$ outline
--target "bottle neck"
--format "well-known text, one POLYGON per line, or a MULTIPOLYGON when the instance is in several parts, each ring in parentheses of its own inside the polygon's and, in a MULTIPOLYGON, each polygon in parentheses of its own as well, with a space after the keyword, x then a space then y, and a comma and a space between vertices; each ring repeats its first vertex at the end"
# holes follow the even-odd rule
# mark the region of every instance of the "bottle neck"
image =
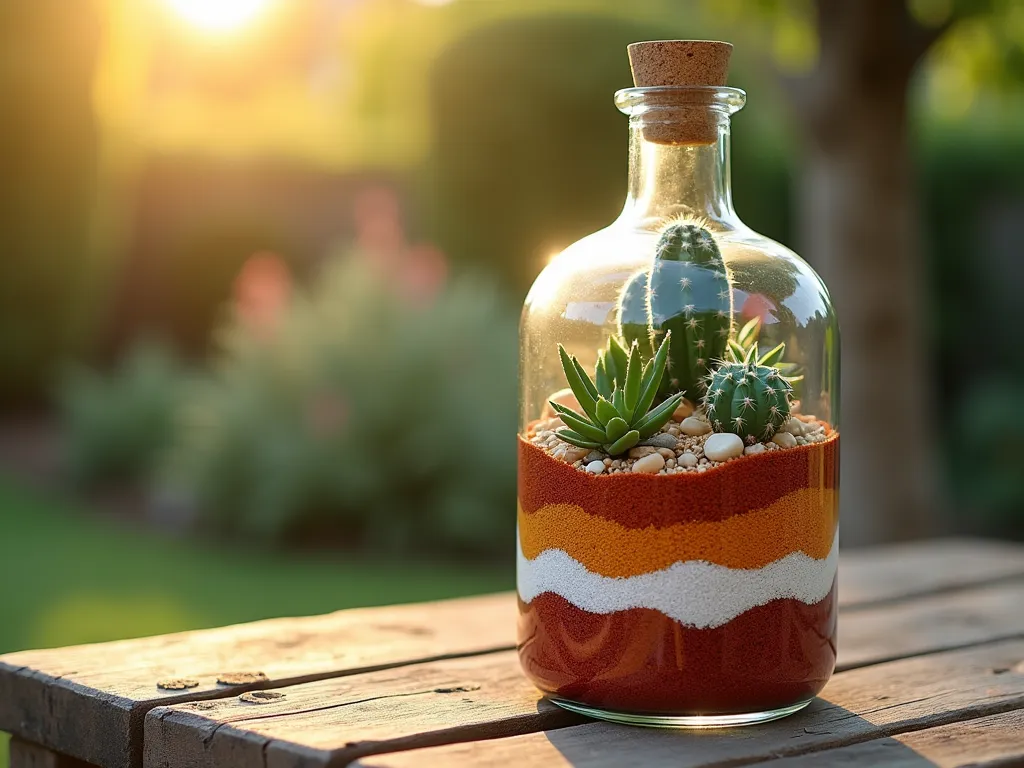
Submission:
POLYGON ((628 196, 620 220, 628 220, 632 225, 646 227, 674 217, 702 218, 731 228, 740 225, 732 204, 729 152, 729 120, 724 114, 716 119, 717 140, 707 143, 681 144, 660 143, 651 139, 652 130, 644 115, 634 115, 630 120, 628 196))

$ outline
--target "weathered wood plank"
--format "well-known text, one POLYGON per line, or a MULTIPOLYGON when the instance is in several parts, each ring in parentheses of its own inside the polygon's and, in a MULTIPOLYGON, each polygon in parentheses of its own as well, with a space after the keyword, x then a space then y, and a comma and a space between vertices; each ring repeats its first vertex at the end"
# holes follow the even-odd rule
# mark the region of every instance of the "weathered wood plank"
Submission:
POLYGON ((1024 766, 1024 709, 875 740, 824 752, 771 761, 772 768, 817 768, 824 765, 834 768, 860 768, 864 766, 883 766, 887 768, 968 768, 1006 768, 1024 766))
MULTIPOLYGON (((821 696, 803 712, 764 726, 702 732, 641 729, 595 722, 546 732, 368 757, 357 762, 363 768, 408 768, 425 765, 441 765, 456 768, 513 764, 597 768, 664 765, 679 768, 723 768, 812 753, 818 760, 809 760, 808 765, 827 765, 820 752, 1024 708, 1024 641, 1017 640, 887 663, 836 674, 821 696)), ((306 762, 268 761, 267 768, 296 765, 319 765, 309 753, 306 762)), ((167 768, 186 763, 166 763, 167 768)))
POLYGON ((860 549, 844 550, 841 557, 839 601, 840 607, 853 608, 876 605, 888 601, 904 601, 909 597, 949 592, 965 588, 1024 577, 1024 547, 1017 544, 977 539, 935 539, 860 549))
POLYGON ((942 650, 952 649, 1001 639, 1024 638, 1024 580, 961 591, 946 595, 934 595, 903 603, 886 603, 874 608, 852 611, 840 609, 837 669, 842 670, 942 650))
MULTIPOLYGON (((147 721, 147 765, 194 765, 245 764, 266 750, 286 754, 295 747, 275 743, 275 739, 319 750, 333 743, 331 760, 349 760, 353 754, 365 754, 365 742, 378 742, 392 749, 406 741, 427 738, 423 732, 441 732, 446 740, 461 737, 479 738, 485 723, 499 731, 523 727, 542 729, 550 726, 548 720, 520 720, 524 713, 535 714, 538 696, 522 677, 512 653, 457 662, 450 662, 283 689, 287 699, 261 706, 235 701, 186 705, 172 715, 160 709, 161 722, 147 721), (495 685, 493 678, 516 693, 519 710, 493 706, 496 716, 511 718, 514 724, 475 719, 482 713, 491 713, 469 694, 464 700, 446 696, 394 702, 393 698, 423 689, 423 675, 440 675, 433 683, 445 689, 495 685), (468 670, 473 674, 482 674, 484 682, 449 677, 453 670, 468 670), (401 723, 396 717, 375 720, 383 710, 403 712, 401 723), (351 750, 336 749, 340 737, 358 743, 351 750), (354 699, 359 703, 353 710, 347 702, 354 699), (468 715, 460 707, 470 705, 468 715)), ((955 593, 948 598, 932 597, 899 606, 886 605, 874 610, 856 611, 843 618, 840 629, 840 667, 853 668, 894 657, 912 656, 1012 636, 1024 638, 1024 582, 955 593)), ((487 703, 499 700, 488 691, 487 703)))
POLYGON ((234 691, 298 682, 417 661, 495 651, 512 647, 515 617, 514 595, 500 595, 402 606, 344 611, 324 616, 271 620, 245 625, 79 647, 18 653, 0 657, 0 728, 32 742, 108 768, 138 765, 141 760, 142 717, 153 706, 229 695, 234 691), (231 671, 263 672, 268 681, 240 688, 217 684, 218 674, 231 671), (179 692, 158 689, 157 681, 187 677, 199 685, 179 692))
POLYGON ((94 768, 89 764, 81 761, 52 751, 38 745, 13 737, 10 742, 10 768, 94 768))
POLYGON ((146 720, 144 764, 150 766, 280 766, 344 764, 364 754, 537 731, 584 722, 585 718, 566 712, 541 699, 534 687, 522 676, 515 651, 489 655, 436 662, 289 687, 264 693, 284 695, 265 704, 250 703, 238 698, 188 704, 153 710, 146 720))
MULTIPOLYGON (((74 648, 19 653, 0 657, 0 727, 45 746, 110 767, 138 766, 141 754, 142 718, 154 706, 230 695, 232 690, 216 685, 214 675, 225 670, 263 671, 270 679, 258 688, 342 675, 355 671, 445 657, 509 649, 514 641, 514 595, 506 594, 463 601, 343 612, 322 617, 276 620, 234 627, 74 648), (178 692, 158 691, 156 680, 185 676, 199 681, 199 687, 178 692)), ((894 601, 903 596, 964 588, 968 584, 1000 582, 1024 572, 1024 548, 971 541, 944 541, 887 547, 879 553, 853 551, 842 558, 839 604, 859 611, 869 601, 894 601)), ((878 658, 877 648, 852 664, 878 658)), ((898 656, 921 645, 915 639, 898 656)), ((845 620, 841 637, 851 629, 845 620)))

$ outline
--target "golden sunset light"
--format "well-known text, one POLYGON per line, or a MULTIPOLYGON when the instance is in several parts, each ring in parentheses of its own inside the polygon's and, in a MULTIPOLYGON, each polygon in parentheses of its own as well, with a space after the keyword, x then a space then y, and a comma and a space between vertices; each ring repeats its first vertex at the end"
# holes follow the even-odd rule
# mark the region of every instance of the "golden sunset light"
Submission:
POLYGON ((237 30, 256 20, 275 0, 204 0, 164 0, 173 10, 185 20, 203 30, 213 32, 229 32, 237 30))

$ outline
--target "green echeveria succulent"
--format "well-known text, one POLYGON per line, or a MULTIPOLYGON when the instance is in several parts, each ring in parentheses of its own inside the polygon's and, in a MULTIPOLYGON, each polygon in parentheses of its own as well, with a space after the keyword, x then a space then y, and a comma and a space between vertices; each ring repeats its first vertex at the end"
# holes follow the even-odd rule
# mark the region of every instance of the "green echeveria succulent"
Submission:
POLYGON ((581 414, 556 402, 549 403, 566 426, 556 433, 561 440, 582 448, 599 449, 612 456, 624 453, 644 439, 653 436, 667 423, 682 399, 682 393, 674 395, 652 409, 664 374, 668 355, 670 333, 666 337, 652 360, 643 365, 636 341, 631 345, 628 356, 617 339, 610 341, 608 348, 600 353, 596 369, 596 381, 592 380, 575 357, 569 355, 562 346, 558 346, 561 362, 568 384, 585 414, 581 414))
MULTIPOLYGON (((741 437, 748 444, 769 440, 790 416, 790 395, 793 386, 780 374, 779 369, 751 359, 743 362, 724 362, 707 377, 707 391, 703 403, 707 417, 716 432, 731 432, 741 437)), ((768 355, 782 354, 773 349, 768 355)), ((750 356, 756 355, 756 346, 750 356)))

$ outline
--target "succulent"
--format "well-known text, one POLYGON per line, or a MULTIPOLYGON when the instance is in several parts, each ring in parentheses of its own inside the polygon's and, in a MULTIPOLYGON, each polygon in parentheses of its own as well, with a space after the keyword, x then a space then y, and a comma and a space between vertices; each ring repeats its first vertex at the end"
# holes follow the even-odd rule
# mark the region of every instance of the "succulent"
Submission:
POLYGON ((562 346, 558 347, 562 366, 568 383, 585 415, 551 400, 551 406, 566 426, 556 433, 561 440, 582 448, 600 449, 612 456, 624 453, 641 441, 657 433, 668 421, 682 399, 681 393, 672 396, 652 409, 666 366, 670 343, 668 333, 653 358, 644 364, 641 358, 638 343, 634 341, 630 348, 622 378, 608 375, 608 357, 616 358, 615 346, 624 353, 616 341, 609 354, 599 357, 596 380, 592 380, 575 357, 569 355, 562 346))
POLYGON ((595 369, 596 384, 599 391, 612 391, 616 385, 623 387, 625 382, 630 353, 629 346, 625 345, 618 337, 613 336, 608 339, 606 348, 598 351, 598 358, 595 369))
POLYGON ((730 362, 756 362, 760 365, 777 367, 784 380, 795 386, 799 382, 805 377, 800 373, 798 364, 786 362, 782 360, 787 345, 783 341, 762 356, 759 352, 758 338, 762 325, 761 317, 755 317, 744 325, 736 335, 735 339, 730 339, 726 359, 730 362))
MULTIPOLYGON (((776 432, 789 418, 791 385, 781 374, 778 368, 751 360, 740 362, 723 362, 707 379, 707 391, 702 404, 715 432, 731 432, 741 437, 748 444, 770 440, 776 432)), ((775 349, 767 355, 777 354, 775 349)))
POLYGON ((638 343, 643 358, 654 356, 654 346, 672 332, 666 375, 661 390, 663 395, 681 392, 695 402, 703 392, 704 380, 711 366, 711 361, 725 357, 732 326, 732 293, 728 274, 719 248, 711 232, 697 223, 674 223, 666 228, 659 239, 651 266, 630 278, 621 293, 618 310, 619 331, 627 343, 638 343))
POLYGON ((728 348, 725 360, 731 363, 744 363, 755 362, 759 365, 774 367, 778 366, 785 351, 786 345, 783 341, 762 356, 759 352, 759 345, 757 339, 761 325, 760 317, 756 317, 744 325, 735 338, 728 341, 728 348))

